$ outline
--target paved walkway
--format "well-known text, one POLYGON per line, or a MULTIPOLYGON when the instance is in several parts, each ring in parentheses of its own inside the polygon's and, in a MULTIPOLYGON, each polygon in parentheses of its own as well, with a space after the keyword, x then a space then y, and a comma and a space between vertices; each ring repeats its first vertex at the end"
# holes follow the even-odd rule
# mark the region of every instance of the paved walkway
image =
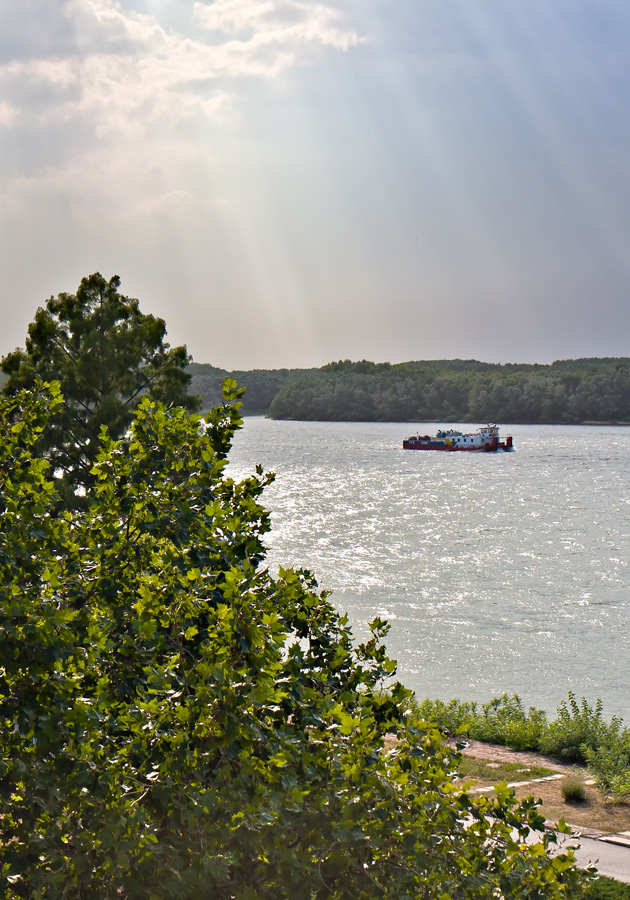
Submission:
POLYGON ((580 866, 585 868, 591 864, 595 864, 600 874, 630 884, 630 833, 625 832, 618 835, 588 836, 584 834, 568 837, 564 846, 574 847, 577 861, 580 866), (625 839, 625 843, 621 842, 625 839))
MULTIPOLYGON (((560 773, 528 780, 511 782, 507 784, 508 788, 525 787, 532 784, 562 779, 566 776, 560 773)), ((468 791, 469 794, 491 792, 495 789, 493 785, 474 788, 468 791)))

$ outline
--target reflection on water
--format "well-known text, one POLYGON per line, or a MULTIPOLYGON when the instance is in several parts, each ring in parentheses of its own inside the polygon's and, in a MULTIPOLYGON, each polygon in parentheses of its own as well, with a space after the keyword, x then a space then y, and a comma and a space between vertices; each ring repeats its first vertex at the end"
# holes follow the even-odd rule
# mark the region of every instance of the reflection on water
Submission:
POLYGON ((398 661, 400 679, 422 696, 486 699, 504 691, 516 691, 526 703, 553 710, 570 689, 591 699, 602 696, 607 714, 618 713, 630 721, 630 601, 628 559, 630 544, 630 427, 512 426, 516 453, 478 454, 402 451, 401 441, 419 426, 381 423, 301 423, 249 418, 231 452, 231 475, 248 475, 257 462, 278 475, 264 502, 272 512, 273 531, 268 538, 270 566, 295 565, 312 569, 339 608, 348 611, 356 637, 364 638, 368 621, 378 614, 391 622, 387 649, 398 661))

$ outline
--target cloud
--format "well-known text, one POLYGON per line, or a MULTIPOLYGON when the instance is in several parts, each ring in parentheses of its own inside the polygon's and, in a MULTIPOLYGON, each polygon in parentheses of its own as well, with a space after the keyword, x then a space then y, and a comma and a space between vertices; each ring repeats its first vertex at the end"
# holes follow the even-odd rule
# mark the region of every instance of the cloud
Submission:
POLYGON ((17 118, 18 112, 14 106, 4 101, 0 101, 0 126, 3 126, 7 128, 11 128, 17 118))
MULTIPOLYGON (((82 117, 98 130, 99 134, 158 120, 170 126, 195 115, 215 117, 234 90, 232 80, 246 76, 272 78, 292 66, 305 61, 305 49, 326 46, 345 51, 360 40, 356 33, 342 26, 338 12, 319 3, 223 0, 210 4, 194 3, 194 21, 199 27, 191 37, 163 28, 152 16, 125 9, 115 0, 64 0, 57 14, 73 26, 74 40, 70 49, 64 41, 64 53, 58 56, 37 30, 33 28, 31 54, 25 57, 23 34, 20 55, 0 65, 0 87, 5 97, 0 121, 6 126, 43 127, 52 120, 68 122, 74 117, 82 117), (223 33, 223 40, 207 40, 208 29, 223 33), (239 32, 239 37, 225 38, 226 33, 239 32)), ((56 24, 60 33, 64 28, 64 22, 56 24)))
POLYGON ((303 44, 317 43, 346 51, 351 46, 359 43, 360 39, 356 33, 343 28, 341 13, 321 3, 303 2, 299 0, 215 0, 211 3, 199 2, 194 3, 194 14, 196 19, 204 28, 229 34, 240 34, 244 36, 238 42, 244 46, 263 45, 276 48, 289 47, 293 51, 303 44))
POLYGON ((65 193, 72 205, 84 197, 106 206, 108 193, 128 197, 129 209, 144 210, 154 196, 179 197, 178 191, 190 191, 192 158, 208 162, 212 157, 207 127, 221 128, 243 109, 253 82, 268 81, 296 66, 314 63, 324 46, 342 52, 361 41, 359 35, 345 24, 337 10, 313 0, 217 0, 212 4, 196 2, 178 17, 178 28, 167 24, 166 3, 159 4, 160 16, 140 12, 138 0, 24 0, 3 0, 0 9, 0 135, 6 152, 0 194, 13 210, 24 209, 38 189, 52 197, 65 193), (155 160, 170 182, 157 188, 148 173, 155 160), (14 44, 6 37, 15 34, 14 44))
POLYGON ((199 82, 214 74, 202 58, 208 49, 179 35, 169 35, 149 17, 125 12, 109 0, 74 0, 63 5, 63 13, 72 20, 76 30, 76 38, 71 51, 62 56, 37 55, 35 46, 32 58, 14 60, 0 67, 0 81, 6 101, 13 114, 13 124, 31 128, 43 128, 55 121, 64 122, 81 119, 102 137, 105 132, 136 131, 139 125, 158 119, 174 124, 195 111, 202 111, 213 91, 200 89, 199 82))

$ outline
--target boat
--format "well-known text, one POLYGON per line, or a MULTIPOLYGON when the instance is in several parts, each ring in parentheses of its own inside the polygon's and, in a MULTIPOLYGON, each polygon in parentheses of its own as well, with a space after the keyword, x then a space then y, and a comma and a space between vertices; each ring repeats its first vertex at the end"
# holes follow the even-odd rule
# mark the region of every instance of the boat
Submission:
POLYGON ((435 436, 424 435, 411 436, 403 441, 403 449, 480 452, 510 451, 514 449, 511 435, 506 436, 504 440, 500 438, 498 425, 489 424, 480 428, 474 433, 465 434, 455 430, 439 430, 435 436))

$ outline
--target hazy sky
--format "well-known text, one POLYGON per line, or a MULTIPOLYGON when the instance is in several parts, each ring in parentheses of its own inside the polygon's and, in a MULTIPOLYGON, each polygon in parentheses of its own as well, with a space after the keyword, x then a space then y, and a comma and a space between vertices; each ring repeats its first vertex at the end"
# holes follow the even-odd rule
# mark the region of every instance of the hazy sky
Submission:
POLYGON ((341 358, 387 360, 459 357, 504 362, 549 362, 557 358, 630 355, 630 2, 624 0, 136 0, 0 0, 0 183, 2 316, 0 354, 21 345, 36 308, 52 294, 74 290, 86 274, 121 275, 123 293, 140 298, 142 310, 165 317, 171 344, 186 343, 195 360, 231 368, 310 366, 341 358))

